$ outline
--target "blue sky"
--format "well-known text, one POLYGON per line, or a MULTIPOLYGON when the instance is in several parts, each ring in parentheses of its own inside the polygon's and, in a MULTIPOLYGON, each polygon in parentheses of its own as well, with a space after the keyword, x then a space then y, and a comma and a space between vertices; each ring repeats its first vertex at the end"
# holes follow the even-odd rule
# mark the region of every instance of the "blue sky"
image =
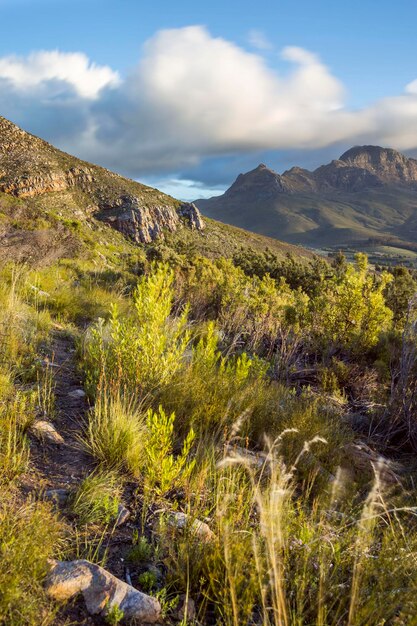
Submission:
POLYGON ((188 198, 225 188, 238 173, 265 161, 279 171, 296 163, 310 168, 336 156, 348 146, 358 142, 383 143, 416 155, 417 147, 417 5, 416 1, 353 0, 349 2, 270 0, 221 2, 112 0, 0 0, 2 35, 0 42, 0 113, 63 148, 188 198), (53 51, 59 56, 36 56, 41 51, 53 51))

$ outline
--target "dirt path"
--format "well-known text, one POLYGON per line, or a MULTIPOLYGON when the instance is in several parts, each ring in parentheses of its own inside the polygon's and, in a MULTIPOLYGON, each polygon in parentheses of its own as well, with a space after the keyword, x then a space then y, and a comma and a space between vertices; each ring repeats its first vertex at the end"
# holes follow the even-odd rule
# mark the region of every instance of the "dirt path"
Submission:
POLYGON ((82 381, 77 368, 75 343, 73 338, 63 331, 54 330, 52 340, 52 344, 48 352, 48 356, 52 363, 51 368, 53 376, 53 390, 55 397, 55 409, 52 423, 65 442, 61 445, 47 444, 31 437, 31 462, 37 476, 38 484, 44 489, 52 489, 69 488, 75 483, 79 482, 93 466, 91 457, 81 449, 79 441, 88 408, 88 404, 85 396, 82 391, 82 381))

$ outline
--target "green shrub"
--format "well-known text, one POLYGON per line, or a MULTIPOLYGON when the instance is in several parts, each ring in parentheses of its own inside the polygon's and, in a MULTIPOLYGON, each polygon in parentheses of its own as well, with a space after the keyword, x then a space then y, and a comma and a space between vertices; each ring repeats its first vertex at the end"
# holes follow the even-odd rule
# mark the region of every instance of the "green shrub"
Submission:
POLYGON ((127 470, 135 476, 139 476, 143 462, 145 427, 145 418, 143 413, 136 407, 119 396, 103 390, 97 398, 94 406, 89 413, 88 422, 82 440, 83 445, 89 453, 109 469, 118 470, 127 470))
POLYGON ((140 586, 143 591, 148 593, 152 591, 156 587, 157 583, 157 578, 154 572, 146 571, 140 574, 138 578, 138 582, 140 586))
POLYGON ((194 466, 194 461, 189 458, 195 435, 191 428, 183 443, 181 451, 176 457, 174 453, 174 414, 168 415, 160 406, 158 411, 149 410, 147 416, 147 430, 144 451, 145 460, 143 468, 144 490, 146 496, 152 498, 165 496, 171 490, 180 488, 187 482, 194 466))
POLYGON ((82 480, 73 496, 71 506, 73 512, 78 518, 80 524, 96 523, 109 524, 116 521, 120 502, 120 480, 117 475, 108 471, 96 471, 82 480))
POLYGON ((169 410, 175 411, 179 428, 184 434, 191 426, 200 436, 209 435, 215 437, 230 436, 231 431, 243 420, 249 421, 251 416, 261 404, 264 390, 268 387, 265 378, 267 364, 255 357, 250 357, 245 353, 227 358, 222 356, 219 346, 219 334, 214 323, 210 322, 203 331, 200 339, 193 348, 188 360, 173 379, 171 384, 161 391, 160 396, 161 403, 169 410))
POLYGON ((114 604, 107 612, 105 618, 105 622, 111 626, 116 626, 122 621, 124 617, 124 613, 117 604, 114 604))
POLYGON ((135 565, 150 561, 153 553, 153 548, 145 536, 139 537, 130 550, 127 557, 129 562, 135 565))
POLYGON ((49 558, 59 556, 63 529, 62 525, 52 513, 49 506, 44 503, 29 500, 24 503, 20 502, 17 495, 3 489, 0 505, 0 623, 9 626, 35 626, 53 624, 56 611, 52 604, 46 597, 42 586, 43 580, 49 568, 47 562, 49 558))
POLYGON ((99 381, 104 379, 117 385, 123 390, 142 396, 152 392, 168 383, 181 365, 182 359, 190 338, 187 328, 187 309, 178 317, 170 317, 173 301, 173 272, 165 265, 156 265, 150 275, 141 279, 133 296, 134 311, 131 317, 120 319, 117 307, 113 307, 110 319, 106 325, 102 320, 92 330, 85 340, 84 362, 88 381, 92 388, 96 388, 99 381))
POLYGON ((381 333, 390 329, 392 321, 392 312, 386 305, 383 294, 387 285, 392 279, 390 275, 385 272, 378 276, 369 271, 367 257, 359 253, 356 257, 356 268, 352 265, 347 265, 344 272, 335 276, 324 285, 322 294, 316 297, 312 304, 312 334, 322 342, 323 348, 328 351, 335 347, 350 350, 357 354, 364 353, 377 344, 381 333))

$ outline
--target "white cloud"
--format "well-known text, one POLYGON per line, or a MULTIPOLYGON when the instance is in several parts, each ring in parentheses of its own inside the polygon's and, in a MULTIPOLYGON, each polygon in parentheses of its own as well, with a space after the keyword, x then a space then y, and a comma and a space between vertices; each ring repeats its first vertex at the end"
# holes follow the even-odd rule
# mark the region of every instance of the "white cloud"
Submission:
POLYGON ((262 31, 255 29, 251 29, 248 34, 248 41, 251 46, 259 50, 264 51, 268 51, 273 50, 274 46, 271 42, 262 31))
POLYGON ((134 176, 165 171, 178 171, 183 167, 197 164, 203 157, 226 155, 262 150, 320 148, 337 143, 379 143, 402 149, 417 149, 417 80, 410 83, 400 95, 380 100, 361 110, 353 111, 346 108, 343 84, 315 54, 298 47, 286 47, 281 56, 289 65, 289 71, 284 74, 270 68, 261 54, 247 51, 227 40, 213 36, 201 25, 160 31, 145 44, 141 58, 135 69, 123 80, 108 66, 96 66, 82 53, 36 52, 26 58, 0 57, 0 112, 68 150, 134 176))
POLYGON ((82 53, 65 53, 57 51, 37 51, 26 57, 8 56, 0 58, 0 79, 8 80, 16 90, 27 91, 42 83, 53 82, 61 82, 71 86, 78 95, 83 98, 97 98, 101 90, 105 87, 111 85, 115 86, 119 81, 119 75, 107 66, 99 66, 89 61, 88 57, 82 53))
POLYGON ((410 94, 417 94, 417 79, 408 84, 406 87, 406 92, 410 94))
POLYGON ((209 198, 213 196, 220 195, 225 191, 225 187, 209 186, 197 181, 184 178, 175 178, 165 177, 161 178, 157 178, 141 179, 143 183, 156 188, 174 197, 184 201, 192 201, 198 198, 209 198))

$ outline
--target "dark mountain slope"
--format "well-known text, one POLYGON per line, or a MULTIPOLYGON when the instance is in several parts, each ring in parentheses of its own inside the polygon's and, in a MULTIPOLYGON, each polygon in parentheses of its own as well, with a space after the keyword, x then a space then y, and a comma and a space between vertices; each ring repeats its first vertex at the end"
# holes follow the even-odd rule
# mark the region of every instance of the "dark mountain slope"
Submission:
POLYGON ((295 167, 280 175, 262 164, 246 174, 241 174, 224 195, 205 200, 197 200, 196 205, 207 215, 216 219, 271 236, 295 243, 314 245, 350 243, 386 234, 407 240, 417 241, 417 160, 410 159, 393 150, 370 146, 353 148, 342 155, 340 159, 320 167, 313 172, 295 167))

